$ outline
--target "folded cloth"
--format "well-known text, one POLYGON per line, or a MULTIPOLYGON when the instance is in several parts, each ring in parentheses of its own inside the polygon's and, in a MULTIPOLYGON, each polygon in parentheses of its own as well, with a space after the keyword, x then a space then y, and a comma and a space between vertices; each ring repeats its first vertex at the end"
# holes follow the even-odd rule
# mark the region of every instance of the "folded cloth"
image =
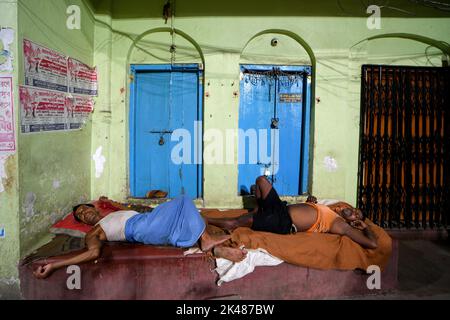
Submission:
MULTIPOLYGON (((386 266, 390 258, 392 251, 392 240, 385 230, 376 225, 367 218, 365 222, 370 225, 378 240, 378 247, 375 249, 365 249, 358 244, 347 237, 328 233, 311 233, 301 232, 291 235, 281 235, 255 231, 248 228, 239 228, 233 231, 231 242, 237 244, 237 246, 244 245, 247 250, 254 249, 264 249, 272 255, 286 262, 305 267, 309 267, 319 269, 331 269, 348 270, 361 269, 366 270, 371 265, 377 265, 383 270, 386 266)), ((202 212, 205 216, 214 218, 223 217, 235 217, 246 213, 248 211, 242 210, 238 211, 220 212, 217 210, 209 210, 202 212)), ((342 208, 350 205, 340 201, 334 205, 330 205, 332 208, 337 207, 342 208)))
MULTIPOLYGON (((276 266, 284 262, 282 260, 273 256, 263 249, 251 249, 247 251, 247 255, 245 259, 239 262, 234 262, 224 258, 216 258, 216 266, 215 270, 219 276, 219 280, 217 281, 217 285, 220 286, 225 282, 229 282, 241 278, 254 271, 255 268, 259 266, 276 266)), ((193 247, 183 252, 184 256, 195 254, 200 254, 203 252, 197 247, 193 247)))
POLYGON ((247 249, 247 255, 245 259, 239 262, 233 262, 229 260, 222 258, 216 258, 216 264, 217 266, 215 270, 219 274, 219 279, 217 283, 218 286, 222 285, 225 282, 229 282, 241 278, 250 273, 254 271, 255 267, 262 266, 276 266, 284 262, 282 260, 273 256, 263 249, 247 249))
POLYGON ((318 269, 331 269, 348 270, 361 269, 366 270, 371 265, 378 265, 382 271, 388 263, 392 250, 392 240, 388 234, 381 228, 377 226, 367 218, 365 222, 370 225, 377 238, 378 246, 376 249, 366 249, 346 236, 342 236, 328 233, 319 233, 299 232, 293 235, 281 235, 264 232, 257 232, 247 228, 237 228, 232 234, 232 241, 244 245, 249 249, 257 249, 261 248, 267 250, 270 254, 291 264, 318 269))

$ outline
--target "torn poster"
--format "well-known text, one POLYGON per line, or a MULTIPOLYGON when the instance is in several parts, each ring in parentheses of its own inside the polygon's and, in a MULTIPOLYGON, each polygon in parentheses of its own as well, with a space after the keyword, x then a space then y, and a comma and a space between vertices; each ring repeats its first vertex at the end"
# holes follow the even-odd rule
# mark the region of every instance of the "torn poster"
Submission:
POLYGON ((5 154, 1 152, 0 153, 0 193, 4 192, 5 190, 2 179, 7 179, 6 168, 6 162, 10 154, 5 154))
POLYGON ((73 98, 69 97, 66 98, 66 105, 68 112, 69 117, 68 122, 69 125, 67 129, 71 130, 79 129, 87 122, 89 115, 93 112, 94 106, 93 98, 79 95, 74 95, 73 98))
POLYGON ((0 72, 13 72, 13 54, 10 47, 14 41, 14 30, 10 28, 0 28, 0 72))
POLYGON ((15 131, 13 105, 12 78, 13 77, 0 77, 0 152, 14 152, 16 148, 15 141, 15 131))
POLYGON ((25 85, 46 89, 67 92, 68 90, 68 79, 67 75, 68 71, 67 64, 67 57, 53 50, 34 43, 28 40, 24 39, 23 44, 24 63, 25 85))
POLYGON ((20 86, 20 92, 21 114, 21 127, 22 133, 32 133, 48 131, 63 131, 80 129, 87 120, 90 114, 93 110, 93 101, 91 97, 87 97, 75 95, 73 97, 65 93, 36 88, 20 86))
POLYGON ((72 58, 68 58, 69 85, 69 92, 76 94, 82 94, 94 96, 97 96, 98 91, 97 72, 97 68, 92 68, 81 62, 77 60, 72 58))

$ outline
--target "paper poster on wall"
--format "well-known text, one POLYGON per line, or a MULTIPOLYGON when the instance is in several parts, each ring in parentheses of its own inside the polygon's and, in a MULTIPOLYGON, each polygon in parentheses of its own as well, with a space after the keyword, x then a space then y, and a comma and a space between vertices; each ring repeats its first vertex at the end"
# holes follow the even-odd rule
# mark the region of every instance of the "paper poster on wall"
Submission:
POLYGON ((87 121, 89 116, 92 112, 94 107, 94 103, 92 98, 87 96, 74 95, 72 96, 66 93, 36 88, 20 86, 21 120, 21 127, 22 133, 33 133, 51 131, 64 131, 80 129, 87 121))
POLYGON ((68 58, 69 84, 69 92, 76 94, 82 94, 94 96, 97 96, 98 91, 97 76, 97 68, 91 68, 85 64, 77 60, 72 58, 68 58))
POLYGON ((0 152, 11 152, 16 150, 15 142, 15 132, 13 106, 12 77, 0 77, 0 152))
POLYGON ((10 47, 14 41, 14 30, 10 28, 0 28, 0 72, 9 72, 9 73, 13 71, 13 54, 10 47))
POLYGON ((67 66, 67 57, 51 49, 36 44, 31 41, 24 39, 23 44, 24 63, 25 85, 46 89, 67 92, 68 90, 68 79, 67 75, 68 71, 67 66))
POLYGON ((87 121, 89 116, 93 111, 94 107, 94 103, 91 97, 82 96, 78 95, 74 95, 73 97, 66 97, 66 105, 68 112, 68 121, 70 130, 80 129, 87 121))
POLYGON ((67 113, 65 104, 66 94, 60 92, 21 86, 20 88, 21 118, 21 125, 22 133, 29 133, 45 131, 54 131, 67 130, 67 113))

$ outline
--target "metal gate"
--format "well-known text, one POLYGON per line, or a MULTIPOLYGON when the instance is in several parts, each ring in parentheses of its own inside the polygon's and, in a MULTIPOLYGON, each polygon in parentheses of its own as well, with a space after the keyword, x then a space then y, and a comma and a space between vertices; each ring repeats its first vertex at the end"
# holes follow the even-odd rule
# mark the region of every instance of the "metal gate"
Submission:
POLYGON ((450 211, 450 84, 450 68, 364 65, 362 71, 359 170, 358 177, 358 205, 374 223, 386 228, 415 228, 422 229, 448 227, 450 211))

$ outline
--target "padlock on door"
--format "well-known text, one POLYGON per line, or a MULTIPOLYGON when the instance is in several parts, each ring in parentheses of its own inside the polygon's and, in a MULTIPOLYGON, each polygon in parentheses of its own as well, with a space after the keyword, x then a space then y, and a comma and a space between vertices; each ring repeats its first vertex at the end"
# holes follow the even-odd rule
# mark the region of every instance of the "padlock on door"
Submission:
POLYGON ((271 129, 278 129, 279 125, 279 118, 272 118, 271 123, 271 129))

